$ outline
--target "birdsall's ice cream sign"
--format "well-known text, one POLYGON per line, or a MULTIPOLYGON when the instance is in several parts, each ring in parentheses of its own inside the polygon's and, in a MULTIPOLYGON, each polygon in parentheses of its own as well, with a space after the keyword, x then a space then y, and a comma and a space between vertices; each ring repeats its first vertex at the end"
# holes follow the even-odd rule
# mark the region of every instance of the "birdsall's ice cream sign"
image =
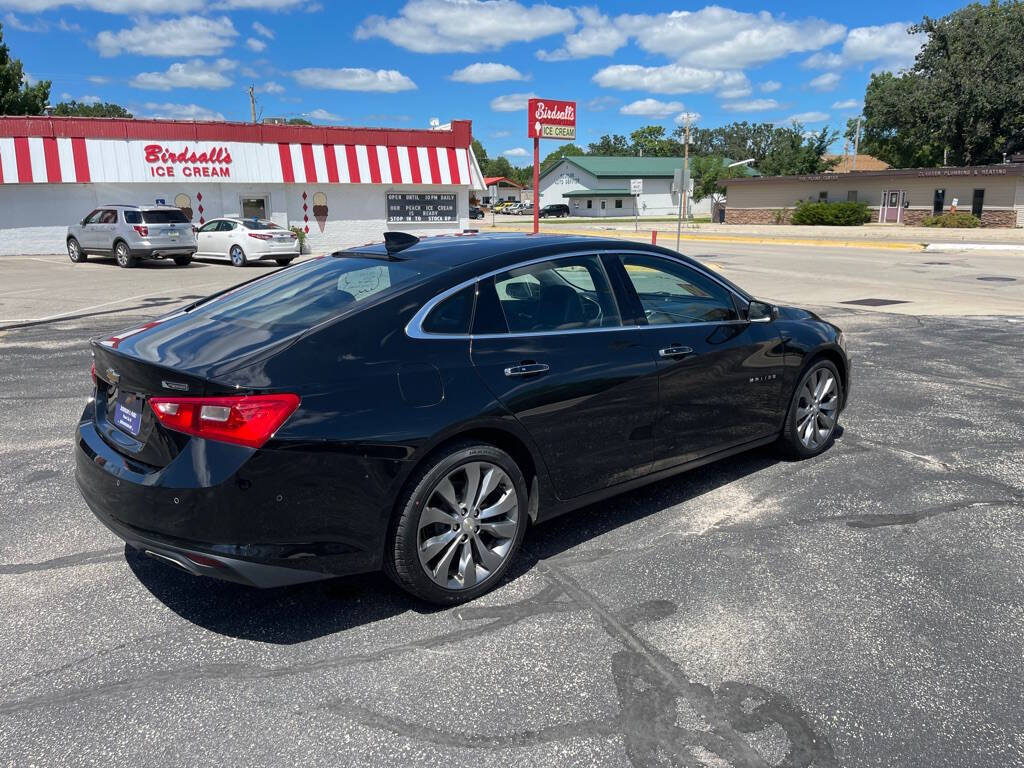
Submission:
POLYGON ((156 144, 145 145, 145 160, 152 176, 164 178, 174 177, 179 174, 187 178, 230 178, 232 158, 227 148, 222 146, 200 151, 190 150, 187 146, 179 151, 156 144))

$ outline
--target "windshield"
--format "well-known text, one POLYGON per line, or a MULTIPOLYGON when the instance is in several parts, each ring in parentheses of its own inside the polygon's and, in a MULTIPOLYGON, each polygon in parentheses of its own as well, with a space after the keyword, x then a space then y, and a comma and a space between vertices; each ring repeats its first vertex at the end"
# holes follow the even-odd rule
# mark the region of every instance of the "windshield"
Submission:
POLYGON ((361 302, 393 292, 397 287, 424 274, 424 269, 408 262, 394 262, 355 257, 315 259, 255 281, 196 307, 189 314, 263 330, 273 337, 280 337, 309 328, 342 312, 361 302))
POLYGON ((284 229, 274 222, 266 221, 243 220, 241 224, 248 229, 253 230, 284 229))
POLYGON ((166 210, 148 210, 142 212, 143 221, 148 224, 187 223, 189 220, 180 209, 166 210))

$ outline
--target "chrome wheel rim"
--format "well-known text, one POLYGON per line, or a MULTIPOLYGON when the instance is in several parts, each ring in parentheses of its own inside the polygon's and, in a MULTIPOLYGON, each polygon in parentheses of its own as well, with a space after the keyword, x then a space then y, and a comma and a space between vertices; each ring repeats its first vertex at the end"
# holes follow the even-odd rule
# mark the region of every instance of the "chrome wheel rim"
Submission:
POLYGON ((68 250, 71 261, 77 261, 80 257, 80 250, 79 245, 76 240, 72 240, 68 242, 68 250))
POLYGON ((429 578, 437 585, 450 590, 468 589, 490 578, 507 559, 518 531, 520 520, 518 497, 513 481, 503 469, 490 462, 478 461, 461 465, 444 476, 428 494, 420 516, 417 532, 417 547, 420 564, 429 578))
POLYGON ((128 254, 127 247, 123 245, 119 245, 116 251, 116 256, 117 262, 121 265, 127 264, 128 260, 128 254))
POLYGON ((237 245, 231 249, 230 256, 232 263, 237 266, 241 266, 243 263, 244 257, 241 250, 237 245))
POLYGON ((835 428, 838 412, 838 387, 834 374, 824 367, 811 372, 802 383, 796 410, 796 423, 797 433, 801 442, 806 448, 813 449, 819 447, 827 441, 835 428))

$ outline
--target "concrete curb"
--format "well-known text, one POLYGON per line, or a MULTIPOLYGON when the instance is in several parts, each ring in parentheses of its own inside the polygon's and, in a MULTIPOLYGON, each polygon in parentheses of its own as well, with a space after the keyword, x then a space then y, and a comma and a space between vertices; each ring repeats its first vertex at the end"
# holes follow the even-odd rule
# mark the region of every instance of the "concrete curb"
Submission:
POLYGON ((1012 244, 943 242, 941 243, 931 243, 926 245, 924 249, 927 252, 949 252, 966 251, 1003 251, 1024 252, 1024 245, 1012 244))

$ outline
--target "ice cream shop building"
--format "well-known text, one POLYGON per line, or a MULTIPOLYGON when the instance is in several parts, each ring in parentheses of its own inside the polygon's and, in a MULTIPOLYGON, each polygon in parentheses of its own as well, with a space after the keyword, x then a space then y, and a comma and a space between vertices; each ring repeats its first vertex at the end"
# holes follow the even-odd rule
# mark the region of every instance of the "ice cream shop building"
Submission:
POLYGON ((53 253, 63 251, 65 228, 102 204, 165 204, 180 207, 196 226, 223 215, 266 218, 284 226, 298 226, 307 232, 312 251, 319 251, 376 240, 388 229, 424 233, 454 232, 468 226, 469 193, 486 190, 471 147, 471 124, 458 120, 439 130, 294 126, 213 122, 33 117, 0 117, 0 253, 53 253))

